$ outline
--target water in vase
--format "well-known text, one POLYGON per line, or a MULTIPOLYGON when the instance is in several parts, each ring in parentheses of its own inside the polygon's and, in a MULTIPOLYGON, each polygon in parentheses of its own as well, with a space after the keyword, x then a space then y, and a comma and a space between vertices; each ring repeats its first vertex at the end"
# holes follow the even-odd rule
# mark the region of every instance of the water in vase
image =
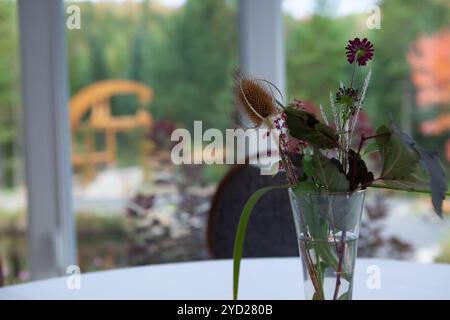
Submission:
POLYGON ((330 236, 328 240, 311 240, 302 235, 299 240, 300 253, 302 256, 303 268, 305 268, 304 276, 305 296, 306 300, 348 300, 352 298, 352 286, 354 270, 354 264, 357 252, 358 240, 357 236, 348 232, 330 236))

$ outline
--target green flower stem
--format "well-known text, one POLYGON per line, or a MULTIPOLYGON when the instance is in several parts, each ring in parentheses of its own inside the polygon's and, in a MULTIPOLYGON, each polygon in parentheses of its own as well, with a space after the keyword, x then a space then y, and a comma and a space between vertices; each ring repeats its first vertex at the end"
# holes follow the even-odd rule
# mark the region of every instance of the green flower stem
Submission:
MULTIPOLYGON (((338 275, 338 277, 334 295, 334 299, 336 301, 340 286, 340 279, 341 277, 350 283, 351 281, 351 275, 345 268, 343 264, 343 251, 339 256, 331 250, 328 243, 311 243, 311 249, 315 251, 316 263, 314 264, 306 247, 302 249, 302 254, 304 258, 304 261, 308 270, 315 293, 312 300, 325 300, 324 285, 324 280, 325 276, 322 266, 323 265, 333 268, 338 275)), ((346 244, 339 243, 342 248, 346 244)), ((344 294, 341 296, 345 296, 345 292, 344 294)))
POLYGON ((314 296, 314 300, 324 300, 325 298, 324 294, 323 293, 323 281, 320 281, 317 270, 319 268, 315 266, 309 253, 309 248, 308 250, 307 245, 303 246, 301 246, 302 250, 302 254, 304 257, 307 268, 308 268, 308 272, 311 278, 311 281, 313 285, 315 292, 314 296))
POLYGON ((379 134, 365 137, 364 134, 361 137, 360 144, 359 144, 357 153, 360 154, 361 150, 363 146, 366 141, 371 139, 375 139, 382 136, 388 136, 391 134, 387 133, 382 133, 384 134, 379 134))
MULTIPOLYGON (((321 296, 324 297, 325 297, 324 288, 323 288, 325 276, 324 271, 322 268, 322 263, 319 258, 318 260, 317 258, 316 266, 317 264, 318 281, 319 287, 321 291, 321 296)), ((316 252, 316 257, 318 257, 317 254, 316 252)))
MULTIPOLYGON (((418 193, 427 194, 431 194, 431 191, 429 190, 421 190, 410 188, 411 189, 397 187, 389 186, 378 184, 373 184, 369 186, 368 187, 380 189, 385 189, 398 191, 402 191, 418 193)), ((450 196, 450 192, 448 192, 444 194, 447 196, 450 196)))
MULTIPOLYGON (((317 256, 321 258, 326 264, 332 268, 337 272, 339 268, 339 258, 331 249, 328 244, 329 243, 320 244, 322 243, 315 243, 314 245, 317 256)), ((341 272, 344 279, 350 282, 351 278, 351 276, 348 271, 343 268, 341 272)))
POLYGON ((354 76, 355 78, 356 64, 357 60, 356 58, 353 64, 353 69, 351 81, 350 86, 350 88, 353 88, 354 76))

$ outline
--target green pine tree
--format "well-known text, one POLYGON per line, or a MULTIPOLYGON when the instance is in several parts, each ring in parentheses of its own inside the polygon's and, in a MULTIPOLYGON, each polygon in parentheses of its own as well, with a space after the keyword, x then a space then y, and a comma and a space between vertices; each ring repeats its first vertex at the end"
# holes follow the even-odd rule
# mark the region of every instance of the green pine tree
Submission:
POLYGON ((157 115, 180 123, 184 126, 190 128, 195 120, 203 120, 204 127, 227 128, 230 124, 230 114, 233 107, 233 102, 231 98, 231 79, 232 71, 237 65, 238 48, 237 33, 236 8, 226 0, 204 1, 189 0, 178 16, 174 17, 174 24, 168 26, 167 36, 163 50, 159 52, 154 63, 156 101, 155 104, 157 115))

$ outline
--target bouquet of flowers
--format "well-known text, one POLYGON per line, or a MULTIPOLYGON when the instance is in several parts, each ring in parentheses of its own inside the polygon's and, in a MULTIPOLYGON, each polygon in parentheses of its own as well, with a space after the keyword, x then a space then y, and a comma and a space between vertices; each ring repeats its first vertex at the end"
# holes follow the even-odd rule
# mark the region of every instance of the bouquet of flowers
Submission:
POLYGON ((364 201, 365 188, 381 188, 430 194, 435 212, 442 217, 442 203, 446 195, 447 184, 444 172, 436 154, 419 147, 412 138, 398 129, 394 123, 380 126, 375 134, 355 136, 355 131, 371 76, 370 70, 360 88, 355 85, 357 68, 363 68, 374 55, 374 46, 366 39, 355 38, 349 41, 346 50, 347 61, 353 67, 349 84, 341 83, 335 94, 330 92, 331 121, 326 114, 324 108, 320 106, 321 120, 306 110, 303 102, 296 100, 287 106, 279 99, 281 95, 274 85, 265 80, 258 80, 238 73, 235 77, 235 93, 237 109, 244 127, 269 129, 278 146, 280 166, 286 173, 288 185, 259 189, 248 201, 243 210, 236 235, 234 251, 234 298, 237 299, 240 264, 246 229, 253 206, 263 194, 275 188, 285 188, 289 190, 305 274, 305 290, 311 299, 351 299, 353 268, 356 253, 359 224, 364 201), (371 172, 366 164, 368 156, 377 152, 382 163, 380 172, 371 172), (278 92, 278 99, 273 92, 278 92))

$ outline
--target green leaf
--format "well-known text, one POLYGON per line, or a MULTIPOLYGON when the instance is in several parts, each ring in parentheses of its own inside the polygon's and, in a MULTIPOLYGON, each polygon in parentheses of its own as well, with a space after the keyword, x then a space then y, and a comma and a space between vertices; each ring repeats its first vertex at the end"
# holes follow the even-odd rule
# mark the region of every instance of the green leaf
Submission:
POLYGON ((320 293, 314 292, 312 299, 314 301, 318 300, 322 300, 319 294, 320 293))
POLYGON ((338 160, 334 159, 330 159, 321 155, 319 151, 315 150, 313 157, 313 166, 317 176, 329 192, 337 192, 348 191, 350 185, 348 180, 342 168, 338 168, 340 164, 338 160))
MULTIPOLYGON (((335 271, 336 271, 336 273, 339 268, 339 258, 336 253, 336 249, 335 251, 328 243, 321 243, 319 242, 314 244, 314 249, 316 253, 323 261, 326 265, 330 267, 335 271)), ((345 266, 342 266, 342 277, 348 281, 350 281, 351 278, 349 273, 348 270, 346 270, 345 266)))
POLYGON ((446 191, 448 190, 445 172, 440 162, 437 154, 424 149, 418 145, 411 137, 397 128, 393 122, 391 125, 393 132, 398 135, 406 146, 419 155, 421 168, 428 174, 429 182, 429 187, 431 191, 432 204, 436 213, 442 218, 442 206, 446 195, 446 191))
POLYGON ((438 159, 437 155, 424 149, 417 145, 413 139, 406 134, 402 132, 392 123, 392 130, 384 126, 380 127, 377 131, 377 141, 383 161, 383 167, 380 179, 387 188, 408 191, 414 191, 424 189, 428 187, 431 191, 431 196, 434 209, 437 214, 442 218, 442 205, 446 195, 447 185, 445 173, 438 159))
POLYGON ((385 126, 381 126, 377 131, 377 142, 382 158, 382 170, 380 178, 386 183, 392 185, 413 187, 422 188, 425 182, 423 171, 419 165, 420 158, 418 153, 408 147, 397 134, 393 133, 390 129, 385 126))
MULTIPOLYGON (((419 186, 419 183, 415 181, 405 181, 395 180, 383 179, 382 182, 383 186, 386 186, 387 189, 393 189, 403 191, 411 191, 420 190, 421 186, 419 186)), ((419 176, 418 179, 422 179, 419 176)), ((432 191, 428 192, 431 193, 431 192, 432 191)))
POLYGON ((243 248, 245 237, 246 232, 249 220, 252 210, 255 205, 263 195, 272 190, 281 189, 286 189, 290 187, 289 185, 283 185, 281 186, 274 186, 262 188, 253 193, 246 203, 241 214, 235 238, 233 256, 233 298, 235 301, 238 297, 239 274, 240 272, 240 263, 242 258, 243 248))
POLYGON ((330 196, 331 206, 331 215, 333 218, 334 225, 337 229, 345 231, 352 231, 359 222, 364 204, 364 197, 361 197, 356 194, 348 195, 348 198, 340 196, 330 196))
POLYGON ((297 185, 293 186, 292 187, 292 191, 293 189, 294 193, 304 193, 317 192, 316 188, 314 184, 310 182, 302 182, 297 185))
POLYGON ((304 156, 303 159, 302 164, 303 170, 307 177, 312 177, 313 175, 313 166, 312 157, 310 156, 304 156))
POLYGON ((307 184, 301 183, 300 185, 292 188, 295 197, 291 198, 294 202, 294 215, 297 215, 299 219, 294 219, 296 226, 297 233, 310 234, 313 238, 328 240, 328 226, 329 224, 326 215, 319 214, 314 205, 313 199, 309 193, 316 193, 315 186, 311 183, 307 184))
POLYGON ((286 123, 289 129, 289 134, 296 138, 307 142, 316 148, 327 149, 336 148, 338 145, 338 136, 334 129, 318 121, 313 114, 302 110, 299 110, 293 107, 288 107, 285 109, 286 113, 286 123))
POLYGON ((345 292, 345 293, 341 295, 338 299, 339 300, 349 300, 349 292, 345 292))
POLYGON ((380 151, 379 150, 378 145, 376 141, 373 141, 365 148, 362 155, 367 155, 372 153, 380 151))
MULTIPOLYGON (((427 189, 410 188, 408 189, 404 187, 406 186, 401 187, 397 187, 393 185, 389 185, 385 183, 381 184, 373 184, 370 186, 371 188, 382 189, 400 191, 406 191, 430 195, 432 192, 431 190, 427 189)), ((450 196, 450 192, 447 192, 443 195, 446 196, 450 196)))

